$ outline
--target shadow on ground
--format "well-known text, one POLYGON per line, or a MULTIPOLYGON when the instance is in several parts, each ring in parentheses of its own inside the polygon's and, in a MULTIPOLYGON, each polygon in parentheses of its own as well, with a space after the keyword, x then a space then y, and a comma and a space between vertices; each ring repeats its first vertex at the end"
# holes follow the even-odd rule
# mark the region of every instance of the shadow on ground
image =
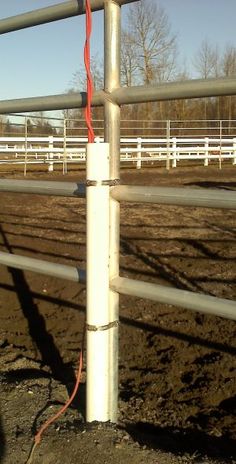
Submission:
POLYGON ((216 437, 194 429, 181 429, 170 427, 163 428, 144 422, 138 422, 138 423, 126 426, 126 430, 132 437, 136 441, 141 445, 160 450, 173 453, 180 456, 187 454, 190 456, 198 458, 203 457, 207 457, 216 459, 221 461, 224 460, 224 464, 228 463, 232 463, 232 458, 235 458, 236 442, 226 436, 227 437, 216 437))
POLYGON ((227 190, 235 190, 236 188, 236 182, 231 182, 213 181, 201 181, 197 182, 189 182, 184 184, 184 185, 191 186, 197 186, 205 188, 217 188, 227 190))
POLYGON ((5 444, 6 444, 4 431, 1 418, 0 419, 0 461, 1 463, 3 456, 4 458, 5 452, 5 444))

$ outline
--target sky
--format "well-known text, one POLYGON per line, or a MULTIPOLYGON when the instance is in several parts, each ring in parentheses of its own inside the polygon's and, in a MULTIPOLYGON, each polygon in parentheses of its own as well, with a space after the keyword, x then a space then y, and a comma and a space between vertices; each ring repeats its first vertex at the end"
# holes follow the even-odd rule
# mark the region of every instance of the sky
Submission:
MULTIPOLYGON (((0 36, 1 63, 0 74, 0 100, 64 93, 71 87, 73 80, 73 75, 83 67, 83 51, 85 32, 85 19, 84 15, 10 33, 0 36)), ((166 11, 171 27, 171 31, 177 35, 178 53, 178 59, 181 65, 187 70, 192 71, 192 61, 203 40, 207 39, 212 45, 217 45, 222 51, 227 44, 236 46, 236 0, 156 0, 166 11)), ((63 0, 0 0, 0 19, 56 4, 65 2, 63 0)), ((91 54, 95 57, 102 57, 103 51, 103 12, 93 12, 93 30, 91 44, 91 54)), ((122 21, 125 21, 128 7, 127 5, 122 8, 122 21)))

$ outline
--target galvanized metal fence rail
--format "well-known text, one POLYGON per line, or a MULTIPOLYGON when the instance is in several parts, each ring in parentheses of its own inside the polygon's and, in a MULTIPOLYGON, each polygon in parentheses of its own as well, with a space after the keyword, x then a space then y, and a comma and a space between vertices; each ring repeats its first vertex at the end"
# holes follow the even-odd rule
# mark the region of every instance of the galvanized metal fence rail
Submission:
MULTIPOLYGON (((87 374, 87 421, 117 421, 118 397, 118 341, 119 293, 133 295, 187 308, 236 320, 236 303, 233 301, 143 282, 139 282, 119 276, 119 243, 120 201, 150 202, 179 205, 224 208, 236 208, 236 193, 199 190, 125 186, 119 185, 120 157, 120 105, 162 100, 168 100, 225 95, 236 95, 236 78, 195 80, 150 86, 138 86, 130 88, 120 88, 120 53, 121 5, 137 0, 90 0, 93 11, 104 8, 105 42, 105 87, 93 95, 93 106, 104 105, 105 112, 104 131, 106 144, 89 144, 87 151, 87 180, 86 185, 87 207, 87 374)), ((72 1, 0 21, 0 34, 84 13, 84 2, 72 1)), ((0 113, 37 111, 84 107, 86 103, 86 94, 82 92, 74 95, 57 95, 5 101, 0 101, 0 113)), ((43 194, 85 197, 85 187, 74 183, 61 182, 11 181, 2 179, 0 183, 0 190, 43 194)), ((85 282, 85 272, 74 267, 57 265, 5 253, 0 253, 0 263, 11 266, 85 282)))

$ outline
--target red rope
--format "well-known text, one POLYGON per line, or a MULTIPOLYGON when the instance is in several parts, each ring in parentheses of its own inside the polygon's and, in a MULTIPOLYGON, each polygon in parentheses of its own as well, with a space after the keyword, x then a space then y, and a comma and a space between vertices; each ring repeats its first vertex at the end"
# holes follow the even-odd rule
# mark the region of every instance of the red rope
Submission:
MULTIPOLYGON (((70 405, 74 399, 78 391, 79 386, 81 378, 83 362, 83 347, 84 339, 82 342, 82 346, 79 358, 79 366, 78 371, 76 377, 76 381, 73 392, 65 404, 59 410, 54 416, 50 418, 41 426, 39 430, 36 434, 34 438, 34 443, 31 449, 31 451, 28 459, 26 463, 27 464, 32 464, 34 455, 35 449, 39 444, 41 442, 42 436, 45 430, 55 421, 59 418, 59 416, 63 414, 70 405)), ((84 338, 84 333, 83 335, 83 340, 84 338)))
POLYGON ((90 66, 90 39, 92 28, 92 17, 90 4, 90 0, 86 0, 86 39, 84 49, 84 62, 86 71, 87 81, 87 105, 85 109, 85 117, 88 130, 88 142, 93 144, 94 140, 94 133, 92 125, 92 117, 91 106, 93 90, 93 84, 90 66))

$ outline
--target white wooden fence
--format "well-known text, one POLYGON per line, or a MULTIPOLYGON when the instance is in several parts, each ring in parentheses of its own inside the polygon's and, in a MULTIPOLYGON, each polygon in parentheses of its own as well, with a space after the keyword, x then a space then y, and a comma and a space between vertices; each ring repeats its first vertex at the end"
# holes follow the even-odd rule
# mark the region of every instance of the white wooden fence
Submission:
MULTIPOLYGON (((136 165, 137 169, 141 169, 142 166, 164 162, 167 168, 176 167, 178 162, 184 160, 202 162, 206 166, 213 160, 219 163, 220 169, 223 161, 227 160, 236 166, 236 138, 225 138, 223 139, 214 137, 194 138, 150 138, 128 137, 126 138, 121 138, 120 158, 120 162, 127 165, 131 163, 136 165)), ((0 137, 0 164, 23 164, 26 174, 26 166, 32 164, 48 164, 48 171, 53 171, 54 164, 63 164, 63 172, 67 173, 67 164, 72 163, 85 163, 86 159, 86 149, 87 137, 71 137, 49 136, 45 137, 0 137)), ((103 138, 97 137, 96 142, 103 142, 103 138)))

